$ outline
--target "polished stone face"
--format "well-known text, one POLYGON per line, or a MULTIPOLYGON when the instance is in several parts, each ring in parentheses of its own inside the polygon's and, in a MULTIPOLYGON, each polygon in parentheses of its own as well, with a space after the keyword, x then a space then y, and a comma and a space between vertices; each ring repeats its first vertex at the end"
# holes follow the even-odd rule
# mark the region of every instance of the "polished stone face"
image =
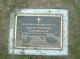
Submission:
POLYGON ((25 16, 21 15, 23 16, 17 16, 16 21, 17 19, 17 23, 15 20, 15 27, 16 25, 15 31, 16 31, 15 35, 15 39, 14 43, 16 48, 30 48, 45 49, 56 49, 54 48, 58 49, 62 49, 61 45, 62 43, 61 44, 62 41, 62 37, 61 39, 62 35, 61 33, 62 31, 61 23, 62 25, 61 20, 62 22, 61 17, 56 16, 58 15, 54 16, 51 16, 47 15, 49 16, 45 16, 35 15, 37 16, 31 15, 32 16, 28 15, 30 16, 25 16))

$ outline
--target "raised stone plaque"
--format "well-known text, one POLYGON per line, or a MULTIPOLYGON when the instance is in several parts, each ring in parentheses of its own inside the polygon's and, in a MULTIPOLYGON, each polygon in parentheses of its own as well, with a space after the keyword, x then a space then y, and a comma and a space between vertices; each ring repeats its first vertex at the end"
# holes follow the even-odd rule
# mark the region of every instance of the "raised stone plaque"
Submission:
MULTIPOLYGON (((36 53, 36 55, 42 55, 38 52, 34 52, 35 50, 38 51, 44 50, 45 51, 54 51, 53 54, 50 55, 59 55, 54 53, 56 53, 57 50, 59 54, 60 52, 60 51, 64 51, 64 50, 66 51, 66 53, 62 53, 64 54, 68 54, 67 53, 67 50, 64 49, 66 49, 67 47, 67 39, 63 39, 66 38, 67 34, 67 11, 65 10, 49 9, 30 9, 32 10, 28 9, 21 9, 23 10, 18 10, 18 11, 11 14, 10 19, 11 19, 10 24, 11 24, 10 26, 10 30, 13 32, 10 32, 9 41, 9 50, 10 50, 9 53, 13 54, 17 54, 19 53, 20 54, 23 52, 26 56, 29 53, 29 55, 32 55, 36 53), (32 52, 30 50, 33 50, 34 53, 30 53, 32 52), (30 52, 24 52, 26 51, 30 51, 30 52), (13 50, 11 50, 12 47, 13 50), (19 52, 17 53, 15 52, 19 52), (40 54, 37 54, 38 53, 40 54)), ((46 53, 40 52, 44 55, 48 54, 46 53)))

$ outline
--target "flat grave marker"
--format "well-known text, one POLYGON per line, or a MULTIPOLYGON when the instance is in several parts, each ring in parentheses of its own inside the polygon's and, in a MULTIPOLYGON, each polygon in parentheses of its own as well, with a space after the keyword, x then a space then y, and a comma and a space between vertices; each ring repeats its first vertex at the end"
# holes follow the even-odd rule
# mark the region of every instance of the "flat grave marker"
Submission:
POLYGON ((68 55, 68 14, 67 10, 61 9, 21 9, 19 10, 14 11, 16 12, 11 13, 10 18, 10 26, 9 41, 9 46, 8 44, 9 48, 8 46, 9 50, 9 54, 13 54, 26 55, 68 55))

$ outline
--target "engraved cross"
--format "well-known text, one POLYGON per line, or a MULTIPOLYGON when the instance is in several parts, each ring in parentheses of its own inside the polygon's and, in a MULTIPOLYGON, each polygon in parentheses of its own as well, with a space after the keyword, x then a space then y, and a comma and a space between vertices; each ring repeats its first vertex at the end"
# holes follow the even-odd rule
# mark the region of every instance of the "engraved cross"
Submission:
POLYGON ((38 20, 38 24, 39 23, 41 19, 38 15, 37 22, 38 20))

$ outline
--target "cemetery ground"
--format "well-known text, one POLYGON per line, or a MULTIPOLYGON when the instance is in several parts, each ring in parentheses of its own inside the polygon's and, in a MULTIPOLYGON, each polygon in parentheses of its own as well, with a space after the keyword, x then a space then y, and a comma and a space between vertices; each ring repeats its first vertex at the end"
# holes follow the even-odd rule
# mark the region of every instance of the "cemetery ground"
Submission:
POLYGON ((80 59, 80 0, 33 0, 35 1, 31 0, 0 0, 0 59, 80 59), (68 43, 69 43, 68 47, 69 49, 68 56, 34 56, 20 55, 9 55, 8 52, 8 42, 9 28, 9 21, 10 13, 14 11, 14 9, 15 9, 17 8, 19 9, 24 8, 30 8, 28 9, 33 8, 38 8, 53 9, 67 9, 69 12, 68 18, 69 17, 68 29, 69 27, 68 32, 69 30, 68 37, 68 43))

